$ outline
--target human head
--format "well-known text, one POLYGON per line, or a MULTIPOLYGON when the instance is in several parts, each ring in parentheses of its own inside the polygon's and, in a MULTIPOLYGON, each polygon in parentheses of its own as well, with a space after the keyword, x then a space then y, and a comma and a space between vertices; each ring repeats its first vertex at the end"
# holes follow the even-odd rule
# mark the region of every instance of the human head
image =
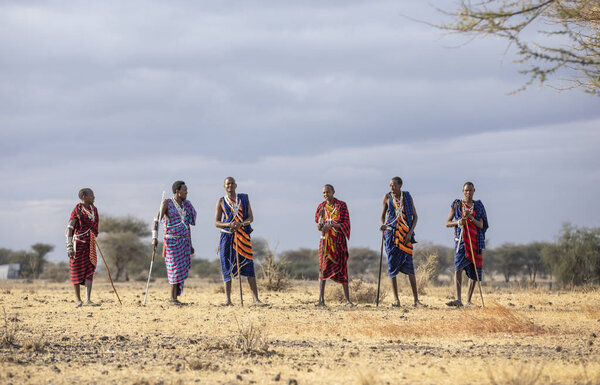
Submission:
POLYGON ((471 199, 472 201, 475 190, 474 185, 472 182, 468 181, 463 184, 463 190, 462 190, 465 197, 469 202, 471 199))
POLYGON ((390 191, 395 194, 400 194, 402 185, 403 185, 403 182, 401 178, 397 176, 394 176, 390 181, 390 185, 389 183, 390 189, 390 191))
POLYGON ((187 197, 187 187, 184 181, 178 180, 173 183, 172 188, 173 193, 175 196, 179 196, 184 201, 187 197))
POLYGON ((79 191, 78 195, 81 201, 86 204, 93 204, 95 200, 94 191, 90 188, 83 188, 79 191))
POLYGON ((331 184, 325 184, 322 189, 322 193, 324 198, 329 201, 331 201, 332 200, 335 193, 335 189, 334 188, 331 184))
POLYGON ((237 184, 234 178, 230 176, 228 176, 224 181, 224 187, 227 192, 235 193, 237 186, 237 184))

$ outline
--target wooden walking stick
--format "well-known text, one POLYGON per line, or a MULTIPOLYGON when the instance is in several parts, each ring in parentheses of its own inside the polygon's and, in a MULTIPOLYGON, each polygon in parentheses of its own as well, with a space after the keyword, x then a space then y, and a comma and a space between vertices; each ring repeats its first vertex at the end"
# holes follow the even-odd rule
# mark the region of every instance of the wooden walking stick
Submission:
MULTIPOLYGON (((468 228, 466 232, 467 236, 469 245, 471 253, 472 260, 474 267, 475 272, 478 286, 479 289, 482 302, 482 307, 485 307, 482 291, 480 278, 479 277, 475 260, 475 256, 474 254, 469 231, 468 232, 468 228)), ((464 201, 462 204, 463 208, 463 216, 465 211, 465 206, 464 201)), ((463 228, 463 232, 465 231, 464 226, 463 228)), ((465 255, 466 253, 466 247, 465 249, 465 255)))
POLYGON ((113 289, 118 299, 120 304, 122 305, 122 303, 113 282, 108 265, 107 264, 104 257, 98 242, 95 241, 95 237, 91 231, 90 233, 92 238, 93 237, 94 237, 94 241, 99 251, 104 264, 107 270, 108 276, 113 289))
POLYGON ((241 305, 243 308, 243 296, 242 289, 241 274, 239 260, 239 248, 238 237, 236 232, 234 232, 234 236, 236 248, 236 258, 237 270, 239 286, 240 294, 241 305))
MULTIPOLYGON (((320 274, 319 279, 319 303, 324 302, 323 283, 324 278, 323 275, 323 261, 318 251, 317 256, 319 260, 319 270, 320 274)), ((320 240, 320 245, 319 249, 326 253, 326 238, 321 231, 320 240)), ((322 209, 318 223, 321 228, 324 224, 324 209, 322 209)))
MULTIPOLYGON (((157 246, 153 246, 151 261, 147 283, 146 287, 144 300, 143 303, 143 307, 144 305, 145 307, 148 294, 152 270, 155 257, 156 247, 157 246)), ((165 191, 163 191, 159 208, 155 221, 157 224, 160 219, 161 211, 165 196, 165 191)), ((156 227, 157 231, 158 229, 158 224, 156 227)), ((163 246, 164 248, 164 243, 163 246)))
POLYGON ((383 230, 382 233, 382 237, 381 242, 379 267, 378 278, 377 292, 376 299, 376 306, 377 308, 379 304, 380 292, 381 275, 382 267, 382 262, 383 252, 384 240, 385 230, 383 230))

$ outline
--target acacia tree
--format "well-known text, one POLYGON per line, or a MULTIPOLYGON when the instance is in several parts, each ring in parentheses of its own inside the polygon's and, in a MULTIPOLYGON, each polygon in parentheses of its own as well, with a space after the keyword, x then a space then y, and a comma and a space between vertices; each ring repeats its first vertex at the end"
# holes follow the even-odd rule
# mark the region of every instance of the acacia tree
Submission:
POLYGON ((149 225, 142 220, 128 216, 129 217, 103 217, 100 222, 99 229, 99 233, 102 233, 99 239, 101 247, 109 263, 116 269, 115 280, 124 279, 129 281, 129 273, 131 270, 136 271, 140 270, 145 257, 149 254, 149 246, 140 239, 150 235, 149 225))
POLYGON ((551 77, 555 78, 566 73, 569 82, 566 88, 579 87, 590 93, 600 96, 600 0, 483 0, 476 2, 462 0, 455 11, 441 11, 452 17, 452 21, 437 27, 450 31, 478 36, 494 35, 501 38, 517 48, 519 59, 515 62, 525 64, 528 68, 519 72, 528 76, 528 80, 521 90, 536 81, 543 83, 551 77))
POLYGON ((572 286, 574 285, 595 284, 600 283, 600 228, 578 228, 567 223, 562 226, 556 244, 548 245, 542 249, 542 257, 548 264, 551 268, 554 274, 561 283, 572 286))

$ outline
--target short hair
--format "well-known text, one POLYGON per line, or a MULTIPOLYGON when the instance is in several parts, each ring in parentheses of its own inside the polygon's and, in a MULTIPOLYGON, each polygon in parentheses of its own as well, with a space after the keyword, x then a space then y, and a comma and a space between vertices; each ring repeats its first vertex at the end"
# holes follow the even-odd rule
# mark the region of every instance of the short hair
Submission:
POLYGON ((326 184, 322 187, 325 187, 330 188, 334 193, 335 191, 335 190, 333 186, 334 185, 328 184, 326 184))
POLYGON ((179 181, 175 181, 172 186, 172 190, 174 194, 179 190, 181 189, 181 187, 185 185, 185 182, 183 181, 177 180, 179 181))
POLYGON ((403 181, 402 180, 399 176, 396 176, 391 179, 391 180, 398 184, 403 185, 403 181))
POLYGON ((226 180, 232 180, 235 184, 236 182, 236 181, 234 177, 230 176, 229 176, 224 179, 224 183, 228 181, 226 180))
POLYGON ((469 181, 465 182, 463 185, 463 189, 468 185, 469 185, 474 188, 475 188, 473 183, 469 181))
POLYGON ((90 193, 91 193, 94 191, 90 188, 82 188, 81 190, 80 188, 78 195, 80 199, 82 199, 90 193))

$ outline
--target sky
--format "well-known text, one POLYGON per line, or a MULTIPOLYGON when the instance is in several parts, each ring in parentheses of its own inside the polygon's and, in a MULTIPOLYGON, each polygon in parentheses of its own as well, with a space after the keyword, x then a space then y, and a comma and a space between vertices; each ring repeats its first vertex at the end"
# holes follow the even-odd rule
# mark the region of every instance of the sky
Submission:
POLYGON ((488 246, 554 240, 563 222, 590 227, 600 226, 600 98, 576 90, 560 92, 548 86, 534 86, 512 95, 526 81, 505 42, 496 38, 475 39, 447 34, 426 24, 449 21, 437 8, 452 10, 456 3, 450 0, 431 3, 411 1, 136 1, 91 2, 51 1, 2 1, 0 9, 0 248, 25 249, 37 242, 54 244, 49 260, 66 261, 64 229, 81 187, 93 188, 100 217, 132 215, 151 223, 163 191, 169 193, 174 180, 185 180, 199 219, 191 234, 198 258, 214 259, 219 232, 214 226, 215 203, 223 194, 223 179, 231 175, 237 179, 239 192, 249 193, 255 219, 253 236, 265 238, 278 252, 302 247, 317 248, 319 236, 313 221, 316 207, 322 200, 321 187, 328 182, 336 187, 336 197, 348 203, 352 227, 349 247, 380 247, 378 226, 382 200, 392 176, 403 177, 403 189, 411 192, 419 218, 415 233, 417 240, 452 246, 452 231, 444 226, 452 200, 461 197, 462 184, 469 179, 476 185, 475 199, 482 199, 489 217, 488 246))

